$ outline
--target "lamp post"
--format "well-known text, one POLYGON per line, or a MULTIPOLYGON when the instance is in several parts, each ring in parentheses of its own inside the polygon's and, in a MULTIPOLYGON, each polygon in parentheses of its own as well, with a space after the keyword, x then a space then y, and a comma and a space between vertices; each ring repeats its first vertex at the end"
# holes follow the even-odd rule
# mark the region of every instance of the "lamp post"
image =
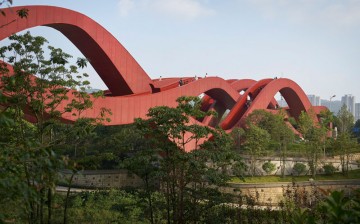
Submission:
POLYGON ((330 97, 329 108, 330 111, 331 113, 332 105, 331 103, 333 98, 337 96, 336 95, 333 95, 330 97))

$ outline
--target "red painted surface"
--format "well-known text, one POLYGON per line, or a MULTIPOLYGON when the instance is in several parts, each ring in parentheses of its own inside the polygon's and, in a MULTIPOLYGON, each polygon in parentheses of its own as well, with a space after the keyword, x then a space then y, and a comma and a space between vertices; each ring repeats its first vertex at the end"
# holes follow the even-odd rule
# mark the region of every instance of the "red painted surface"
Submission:
MULTIPOLYGON (((94 101, 94 107, 84 112, 82 116, 93 117, 98 115, 102 106, 112 110, 111 122, 106 125, 116 125, 132 123, 135 118, 145 118, 149 108, 164 105, 172 107, 177 106, 176 99, 180 96, 197 96, 204 93, 202 110, 215 110, 222 113, 227 109, 231 110, 229 115, 219 124, 219 120, 210 117, 203 119, 202 124, 211 126, 220 125, 223 129, 228 130, 240 125, 251 112, 257 109, 276 109, 275 93, 280 92, 289 105, 289 114, 297 119, 301 111, 309 111, 312 107, 304 92, 296 83, 288 79, 266 79, 258 81, 249 79, 237 80, 227 80, 217 77, 209 77, 196 80, 188 77, 183 78, 186 84, 182 86, 177 85, 180 78, 165 78, 152 80, 124 47, 107 31, 100 25, 83 14, 59 7, 43 6, 25 6, 29 11, 29 17, 25 19, 18 19, 15 14, 16 10, 24 7, 16 7, 4 10, 7 16, 2 18, 1 24, 10 23, 4 28, 0 29, 0 40, 6 38, 12 34, 28 28, 39 26, 47 26, 56 29, 65 35, 85 55, 113 94, 94 101), (245 91, 243 95, 238 94, 241 90, 245 91), (247 102, 247 96, 251 99, 251 103, 247 102)), ((64 121, 72 121, 77 118, 66 112, 63 116, 64 121)), ((313 108, 317 114, 325 108, 313 108)), ((67 101, 60 106, 65 107, 67 101)))
POLYGON ((46 26, 51 27, 59 31, 63 34, 83 53, 85 57, 89 59, 92 65, 109 89, 114 95, 123 95, 135 93, 136 94, 145 92, 150 94, 152 81, 146 73, 126 49, 122 46, 120 42, 105 29, 97 23, 88 17, 80 13, 67 9, 50 6, 23 6, 29 9, 29 14, 27 19, 19 19, 16 14, 16 11, 24 7, 13 7, 10 9, 4 9, 6 16, 1 16, 1 24, 9 24, 0 30, 0 40, 4 39, 13 34, 26 29, 38 26, 46 26))

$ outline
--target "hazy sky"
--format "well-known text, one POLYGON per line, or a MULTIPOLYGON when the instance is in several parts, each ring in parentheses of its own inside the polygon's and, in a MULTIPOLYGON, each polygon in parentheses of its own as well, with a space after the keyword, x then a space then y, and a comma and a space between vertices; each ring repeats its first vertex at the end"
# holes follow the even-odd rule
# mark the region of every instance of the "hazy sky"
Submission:
MULTIPOLYGON (((241 79, 246 78, 259 79, 276 76, 290 78, 299 84, 307 94, 319 95, 324 99, 329 99, 333 94, 338 95, 332 100, 339 100, 343 94, 352 94, 357 97, 356 101, 360 103, 360 0, 164 0, 108 0, 104 1, 76 0, 35 0, 29 1, 14 0, 14 5, 39 4, 65 7, 85 14, 103 26, 119 40, 152 78, 180 76, 202 76, 206 73, 229 79, 234 78, 241 79)), ((82 54, 66 38, 50 28, 31 28, 32 33, 46 37, 52 45, 60 47, 76 57, 82 54)), ((89 70, 93 87, 106 89, 93 70, 89 70)))

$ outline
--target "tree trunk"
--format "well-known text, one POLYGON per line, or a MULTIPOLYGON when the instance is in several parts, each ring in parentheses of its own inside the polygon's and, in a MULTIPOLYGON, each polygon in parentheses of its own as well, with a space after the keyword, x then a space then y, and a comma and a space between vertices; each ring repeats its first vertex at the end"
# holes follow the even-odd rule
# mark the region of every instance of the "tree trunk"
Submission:
POLYGON ((170 224, 171 222, 170 212, 171 208, 170 201, 170 193, 169 182, 167 182, 166 185, 166 193, 167 209, 167 223, 170 224))
POLYGON ((149 182, 148 175, 146 175, 145 180, 146 189, 146 193, 148 198, 150 213, 150 220, 151 224, 152 224, 156 223, 154 222, 153 211, 152 200, 151 193, 149 189, 150 185, 149 187, 149 182))
POLYGON ((66 224, 67 222, 67 215, 68 201, 70 193, 71 186, 73 178, 75 174, 75 172, 73 172, 70 178, 68 187, 66 196, 65 200, 64 211, 64 216, 63 223, 66 224))
POLYGON ((50 187, 48 190, 48 204, 47 202, 48 210, 48 224, 51 224, 52 216, 52 190, 50 187))
POLYGON ((40 220, 40 224, 43 224, 44 222, 43 212, 44 208, 43 209, 44 205, 44 193, 45 195, 44 189, 41 189, 40 192, 40 204, 38 210, 39 214, 38 215, 40 220))

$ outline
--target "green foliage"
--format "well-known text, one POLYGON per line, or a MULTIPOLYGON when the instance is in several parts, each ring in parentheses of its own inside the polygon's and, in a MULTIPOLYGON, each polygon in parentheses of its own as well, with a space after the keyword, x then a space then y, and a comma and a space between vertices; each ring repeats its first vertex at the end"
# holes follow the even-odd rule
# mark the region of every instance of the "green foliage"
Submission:
POLYGON ((336 169, 332 163, 327 163, 329 164, 325 164, 323 167, 325 174, 330 175, 334 174, 336 170, 336 169))
POLYGON ((302 208, 299 207, 293 210, 291 217, 291 223, 294 224, 315 224, 315 219, 314 217, 309 210, 310 209, 302 208))
POLYGON ((352 128, 354 124, 354 118, 353 114, 348 111, 346 105, 343 105, 337 115, 336 124, 338 128, 339 133, 350 133, 352 128))
POLYGON ((316 116, 311 111, 307 113, 302 112, 299 117, 299 132, 303 135, 305 148, 305 156, 307 157, 310 170, 313 178, 316 176, 318 160, 323 149, 325 155, 325 149, 327 138, 327 128, 323 126, 315 124, 314 120, 316 116))
POLYGON ((285 119, 286 115, 284 111, 280 110, 279 109, 278 114, 274 114, 263 110, 256 110, 248 116, 246 120, 248 124, 256 125, 258 127, 268 132, 270 136, 270 140, 267 149, 272 148, 280 154, 281 160, 281 170, 282 176, 285 176, 285 159, 287 155, 287 151, 289 146, 294 140, 295 136, 293 130, 291 130, 289 125, 287 124, 285 119))
POLYGON ((242 142, 242 138, 245 132, 246 131, 242 128, 235 128, 230 132, 231 136, 234 141, 234 146, 236 151, 240 151, 238 152, 240 153, 242 149, 241 146, 242 142))
POLYGON ((347 197, 343 191, 333 191, 326 197, 320 193, 319 189, 312 185, 312 191, 306 191, 293 183, 293 185, 286 188, 284 192, 285 200, 280 203, 281 211, 289 221, 286 223, 306 223, 310 224, 321 223, 339 223, 343 224, 348 223, 359 223, 360 219, 360 203, 359 205, 360 197, 359 190, 351 191, 347 197))
POLYGON ((77 164, 84 169, 116 169, 120 167, 121 160, 128 156, 125 154, 130 150, 141 147, 139 146, 143 143, 140 137, 138 136, 136 128, 132 125, 114 126, 103 126, 99 125, 92 129, 87 130, 83 129, 78 133, 83 137, 79 138, 70 137, 66 139, 67 144, 58 149, 57 152, 67 156, 71 159, 76 161, 77 164))
POLYGON ((148 207, 150 212, 149 221, 154 224, 154 205, 150 194, 156 190, 157 181, 160 182, 163 194, 166 200, 166 221, 173 223, 198 222, 200 217, 212 207, 224 202, 222 195, 214 186, 222 186, 230 179, 229 172, 229 167, 235 167, 236 174, 241 174, 242 165, 237 154, 232 151, 234 142, 229 135, 222 130, 202 126, 193 121, 191 117, 202 117, 210 114, 200 111, 201 100, 197 97, 181 97, 177 100, 178 106, 174 108, 162 106, 150 108, 146 120, 136 118, 135 125, 143 137, 143 146, 129 151, 134 155, 125 161, 125 167, 131 170, 142 178, 144 182, 144 194, 147 199, 148 207), (217 195, 215 198, 210 195, 217 195))
POLYGON ((261 154, 266 148, 269 143, 270 139, 270 137, 269 133, 265 130, 259 127, 254 125, 250 125, 250 126, 246 131, 244 136, 246 140, 244 144, 244 148, 252 154, 257 155, 261 155, 261 154))
POLYGON ((360 203, 359 191, 355 192, 357 193, 356 197, 352 198, 345 196, 344 191, 333 191, 321 204, 321 208, 326 218, 329 223, 337 223, 341 224, 350 223, 360 223, 360 203))
POLYGON ((71 145, 67 140, 71 138, 73 142, 79 140, 90 132, 96 123, 102 121, 101 115, 98 119, 89 119, 81 116, 83 111, 91 107, 93 99, 88 95, 74 89, 86 89, 81 80, 83 76, 78 74, 79 78, 73 78, 73 74, 77 74, 77 66, 69 65, 68 61, 71 56, 59 49, 49 46, 49 55, 45 55, 43 48, 47 42, 45 38, 32 36, 28 32, 22 35, 9 36, 10 44, 0 48, 0 56, 3 62, 0 63, 1 91, 0 104, 4 106, 0 107, 0 133, 2 133, 0 137, 0 204, 10 200, 20 201, 19 207, 22 211, 22 217, 30 223, 51 222, 52 218, 52 209, 55 187, 58 180, 58 171, 66 167, 71 169, 73 163, 66 157, 60 156, 54 152, 65 145, 71 145), (79 118, 73 125, 61 124, 61 116, 65 113, 69 113, 79 118), (71 94, 75 98, 69 102, 68 98, 71 94), (66 105, 64 110, 60 109, 59 104, 66 105), (12 64, 11 69, 6 63, 12 64))
POLYGON ((256 158, 261 155, 268 145, 270 140, 270 136, 268 132, 265 130, 252 124, 251 123, 249 127, 245 132, 244 137, 245 139, 244 148, 250 155, 250 172, 252 176, 256 174, 256 158))
POLYGON ((138 193, 128 193, 124 191, 119 191, 111 190, 109 191, 105 191, 83 192, 71 198, 70 203, 71 206, 69 210, 69 222, 72 223, 133 223, 148 223, 141 217, 144 217, 144 209, 143 211, 144 203, 138 193))
POLYGON ((334 117, 333 113, 329 110, 322 110, 319 115, 321 124, 322 126, 327 128, 328 129, 330 128, 330 124, 334 121, 334 117))
POLYGON ((306 170, 306 165, 302 163, 295 163, 293 167, 293 171, 294 171, 296 175, 300 175, 304 173, 306 170))
POLYGON ((311 138, 311 132, 314 128, 314 122, 312 117, 303 111, 302 112, 299 117, 299 131, 303 136, 304 139, 308 139, 311 138))
POLYGON ((286 123, 285 120, 285 116, 284 111, 279 111, 279 114, 275 114, 268 112, 264 110, 256 110, 250 114, 247 119, 247 123, 250 124, 250 123, 255 125, 267 131, 270 135, 272 140, 278 143, 279 144, 284 142, 284 141, 288 143, 294 140, 294 134, 293 132, 286 123))
POLYGON ((288 120, 291 125, 296 129, 298 129, 298 123, 294 117, 289 117, 288 120))
MULTIPOLYGON (((278 204, 279 210, 272 210, 271 204, 267 204, 259 209, 259 198, 256 196, 251 196, 243 195, 240 189, 235 194, 222 196, 214 189, 209 188, 198 194, 203 194, 210 198, 211 203, 199 203, 195 209, 198 211, 207 211, 197 213, 196 219, 198 223, 309 223, 358 223, 360 218, 359 209, 359 190, 346 195, 342 192, 333 191, 329 196, 325 197, 319 192, 316 186, 312 186, 311 191, 307 192, 301 187, 294 184, 284 188, 285 200, 278 204), (230 201, 234 203, 226 203, 230 201)), ((146 199, 142 192, 134 189, 126 191, 110 189, 111 190, 104 190, 86 191, 79 193, 72 194, 69 198, 68 219, 68 223, 152 223, 146 218, 150 215, 146 199)), ((161 192, 152 192, 151 197, 154 204, 153 217, 154 215, 153 223, 166 223, 166 199, 161 192)), ((25 219, 21 217, 21 211, 17 208, 18 201, 14 200, 9 200, 7 204, 0 204, 1 211, 5 210, 12 216, 6 216, 6 220, 18 223, 24 223, 25 219)), ((62 205, 65 198, 62 194, 54 194, 54 214, 53 223, 63 223, 61 217, 63 210, 62 205)))
MULTIPOLYGON (((23 8, 21 9, 16 11, 17 16, 22 19, 25 18, 27 18, 29 9, 23 8)), ((11 0, 4 0, 0 1, 0 6, 4 5, 5 4, 6 4, 8 8, 9 7, 13 4, 13 1, 11 0)), ((15 20, 11 21, 10 23, 6 24, 0 24, 0 29, 13 22, 15 22, 15 20)), ((6 16, 6 14, 3 9, 0 9, 0 13, 2 16, 6 16)))
POLYGON ((358 144, 355 138, 352 138, 349 133, 342 133, 338 135, 338 137, 334 143, 335 152, 340 155, 341 170, 344 175, 347 175, 349 168, 351 153, 352 153, 358 150, 358 144))
POLYGON ((269 161, 267 162, 266 162, 262 165, 262 169, 268 174, 269 174, 276 170, 276 164, 272 163, 269 161))

